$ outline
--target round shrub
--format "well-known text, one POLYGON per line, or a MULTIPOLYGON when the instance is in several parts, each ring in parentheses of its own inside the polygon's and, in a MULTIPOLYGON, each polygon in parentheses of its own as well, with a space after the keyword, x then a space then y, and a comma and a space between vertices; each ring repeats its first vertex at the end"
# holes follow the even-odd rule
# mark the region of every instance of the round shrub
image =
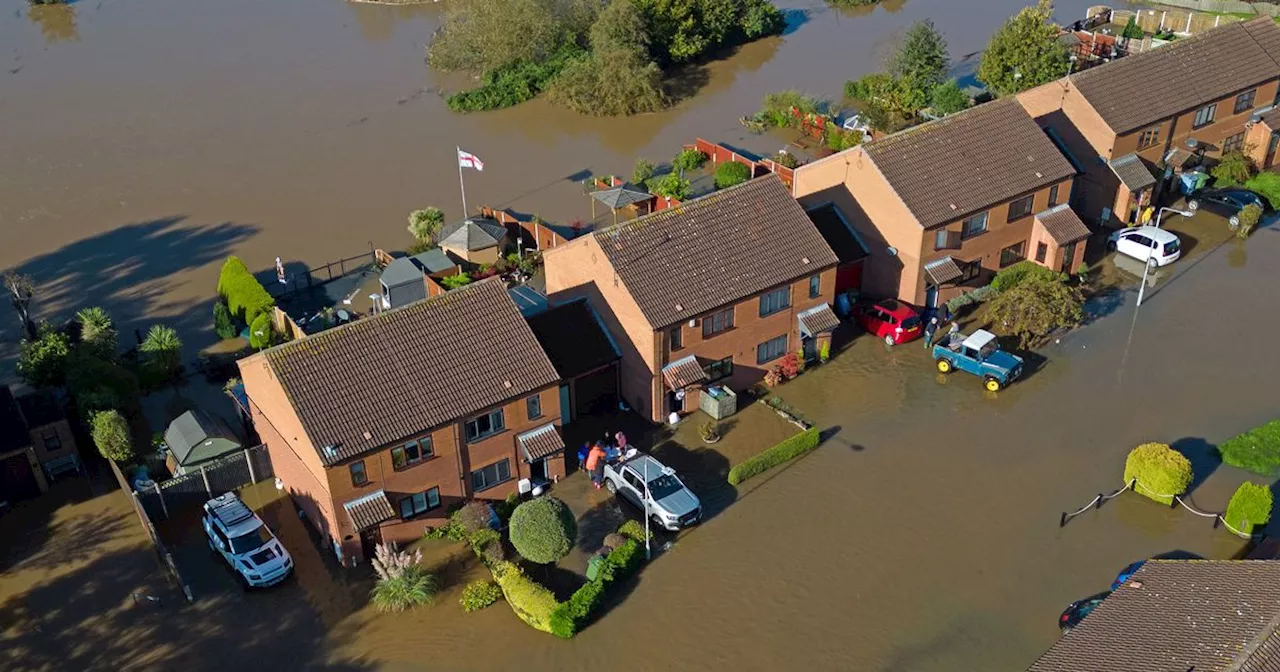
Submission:
POLYGON ((1160 443, 1147 443, 1138 446, 1131 451, 1126 460, 1124 472, 1124 479, 1126 483, 1136 479, 1135 491, 1156 501, 1166 504, 1172 504, 1172 496, 1184 493, 1193 479, 1191 463, 1186 457, 1166 444, 1160 443))
POLYGON ((502 543, 489 543, 482 551, 481 556, 484 563, 489 566, 493 566, 497 563, 504 562, 507 558, 506 549, 502 543))
POLYGON ((563 502, 551 497, 541 497, 521 504, 514 510, 510 523, 510 538, 515 549, 527 560, 540 564, 547 564, 556 562, 571 550, 577 536, 577 525, 573 514, 563 502))
POLYGON ((1228 525, 1245 534, 1251 534, 1254 529, 1265 525, 1270 520, 1273 504, 1273 495, 1267 486, 1246 482, 1241 484, 1230 500, 1224 517, 1228 525))
POLYGON ((471 537, 481 530, 490 529, 490 522, 492 518, 489 505, 478 501, 473 501, 466 504, 453 514, 451 518, 452 522, 463 530, 467 537, 471 537))
POLYGON ((620 533, 611 533, 606 535, 603 541, 603 547, 611 550, 619 547, 628 540, 628 537, 620 533))
POLYGON ((720 164, 716 169, 714 175, 714 184, 717 189, 724 189, 748 181, 751 176, 751 171, 749 167, 744 164, 734 161, 731 161, 720 164))
POLYGON ((478 580, 470 583, 465 586, 460 599, 460 603, 466 613, 480 610, 492 604, 502 596, 502 590, 497 584, 488 581, 478 580))

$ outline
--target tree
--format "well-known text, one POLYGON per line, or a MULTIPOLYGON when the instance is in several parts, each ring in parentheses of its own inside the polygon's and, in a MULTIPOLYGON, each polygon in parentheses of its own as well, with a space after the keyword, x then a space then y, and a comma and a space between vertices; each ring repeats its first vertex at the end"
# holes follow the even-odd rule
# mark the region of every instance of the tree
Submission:
POLYGON ((273 339, 273 326, 270 317, 265 314, 261 314, 249 328, 249 336, 250 346, 259 350, 270 346, 273 339))
POLYGON ((1001 325, 1011 333, 1017 335, 1023 347, 1059 328, 1078 324, 1082 317, 1083 297, 1078 287, 1066 283, 1061 278, 1042 275, 1028 275, 1017 285, 1001 293, 989 303, 988 315, 996 325, 1001 325))
POLYGON ((34 281, 31 276, 13 271, 4 273, 3 279, 5 291, 14 309, 18 314, 26 340, 35 341, 38 337, 37 328, 30 315, 30 305, 34 296, 35 288, 34 281))
POLYGON ((1230 499, 1224 518, 1227 524, 1244 534, 1251 534, 1253 530, 1265 526, 1271 518, 1273 505, 1273 495, 1268 487, 1250 482, 1243 482, 1230 499))
POLYGON ((552 100, 583 114, 602 115, 626 115, 658 111, 669 104, 662 85, 662 71, 649 57, 650 37, 644 20, 632 0, 613 0, 602 12, 591 29, 592 55, 572 60, 550 85, 548 93, 552 100))
POLYGON ((487 72, 520 60, 537 61, 544 59, 565 42, 580 39, 586 25, 579 23, 583 18, 574 13, 590 8, 589 3, 554 0, 469 0, 447 4, 443 23, 427 50, 429 65, 442 70, 464 70, 476 72, 487 72))
POLYGON ((224 300, 219 299, 215 302, 213 310, 213 315, 215 331, 219 338, 224 339, 234 338, 237 332, 233 317, 224 300))
POLYGON ((1135 492, 1167 505, 1173 503, 1173 496, 1184 493, 1193 479, 1193 473, 1190 461, 1183 455, 1166 444, 1158 443, 1147 443, 1135 447, 1126 458, 1123 480, 1127 483, 1137 481, 1134 487, 1135 492))
POLYGON ((163 325, 153 325, 138 348, 147 356, 147 363, 157 375, 166 380, 171 380, 178 374, 182 366, 181 357, 181 341, 174 329, 163 325))
POLYGON ((98 412, 93 415, 91 421, 91 434, 95 445, 103 456, 118 463, 127 463, 135 457, 128 423, 119 411, 113 409, 98 412))
POLYGON ((114 409, 133 409, 137 407, 140 391, 139 383, 133 372, 115 361, 101 358, 88 349, 81 348, 73 351, 67 362, 66 388, 74 399, 78 410, 85 419, 91 418, 94 411, 114 409))
POLYGON ((70 340, 65 334, 42 322, 39 328, 37 337, 33 339, 25 339, 21 342, 17 372, 27 384, 35 388, 56 387, 61 385, 66 381, 68 360, 71 353, 70 340))
POLYGON ((632 182, 637 185, 644 185, 649 179, 653 177, 656 171, 654 164, 642 157, 637 159, 633 171, 632 182))
POLYGON ((1145 31, 1137 24, 1136 14, 1130 16, 1129 20, 1122 32, 1122 37, 1129 39, 1143 39, 1145 36, 1145 31))
POLYGON ((408 217, 408 231, 419 243, 430 243, 438 233, 444 222, 444 214, 440 209, 433 207, 411 211, 408 217))
POLYGON ((1210 171, 1215 180, 1215 186, 1239 186, 1250 180, 1256 172, 1256 168, 1252 160, 1242 150, 1235 150, 1224 154, 1219 161, 1210 171))
POLYGON ((525 559, 538 564, 547 564, 556 562, 571 550, 577 538, 577 525, 574 516, 565 504, 556 498, 545 496, 520 504, 513 513, 510 522, 510 536, 512 544, 525 559))
POLYGON ((678 200, 682 200, 687 197, 691 186, 690 180, 681 178, 678 173, 673 172, 662 176, 652 186, 651 191, 656 195, 678 200))
POLYGON ((992 37, 983 55, 977 74, 978 79, 997 95, 1003 96, 1029 89, 1065 76, 1070 62, 1067 47, 1057 40, 1060 28, 1052 22, 1053 6, 1051 0, 1039 0, 1035 6, 1023 8, 1019 13, 1005 22, 992 37))
POLYGON ((936 87, 932 92, 931 107, 936 114, 943 116, 956 113, 968 108, 970 104, 970 96, 958 84, 956 80, 952 79, 936 87))
POLYGON ((751 169, 744 164, 734 161, 729 161, 720 164, 716 169, 714 175, 714 186, 718 189, 724 189, 748 181, 751 176, 751 169))
POLYGON ((903 104, 914 113, 930 104, 934 89, 945 81, 950 64, 946 43, 931 20, 925 19, 912 25, 896 53, 889 59, 888 72, 897 82, 903 104))
POLYGON ((118 343, 116 330, 110 317, 106 311, 100 307, 90 307, 80 310, 76 315, 76 319, 80 326, 80 342, 102 358, 112 359, 116 356, 118 343))

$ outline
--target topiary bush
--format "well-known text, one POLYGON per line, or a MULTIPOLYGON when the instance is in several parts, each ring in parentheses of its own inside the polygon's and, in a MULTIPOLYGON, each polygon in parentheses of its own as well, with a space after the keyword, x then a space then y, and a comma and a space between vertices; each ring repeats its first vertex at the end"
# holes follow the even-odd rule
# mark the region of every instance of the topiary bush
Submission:
POLYGON ((816 428, 810 429, 793 436, 731 468, 728 477, 729 484, 738 485, 748 479, 769 469, 813 450, 819 445, 819 434, 816 428))
POLYGON ((496 581, 501 588, 505 599, 519 618, 538 630, 564 636, 572 636, 572 631, 567 635, 560 635, 552 631, 552 615, 560 606, 553 593, 548 589, 526 576, 520 567, 510 562, 499 562, 491 568, 496 581))
POLYGON ((1227 524, 1244 534, 1252 534, 1253 530, 1267 524, 1271 518, 1273 503, 1273 495, 1267 486, 1246 482, 1241 484, 1230 500, 1224 518, 1227 524))
POLYGON ((1172 504, 1173 500, 1172 496, 1184 493, 1193 479, 1193 473, 1190 461, 1183 455, 1166 444, 1160 443, 1147 443, 1135 447, 1129 454, 1126 460, 1124 472, 1124 479, 1126 483, 1137 480, 1134 486, 1135 491, 1156 501, 1166 504, 1172 504))
POLYGON ((218 294, 225 300, 231 313, 245 324, 252 324, 259 314, 269 311, 275 304, 275 300, 252 274, 241 260, 234 256, 229 256, 221 269, 217 290, 218 294))
POLYGON ((214 328, 217 335, 220 339, 227 339, 234 338, 237 332, 232 314, 224 301, 220 299, 214 303, 213 314, 214 328))
POLYGON ((571 550, 577 536, 577 523, 572 513, 564 503, 554 497, 541 497, 521 504, 513 512, 510 523, 510 536, 512 544, 523 557, 534 563, 547 564, 556 562, 571 550))
POLYGON ((459 602, 466 613, 477 611, 491 605, 502 596, 502 590, 497 584, 488 581, 478 580, 465 585, 459 602))
POLYGON ((1276 475, 1280 468, 1280 420, 1274 420, 1262 426, 1241 434, 1224 442, 1217 449, 1225 463, 1264 476, 1270 477, 1276 475))
POLYGON ((262 313, 257 316, 249 326, 249 338, 250 346, 256 349, 260 349, 268 347, 272 344, 273 338, 273 327, 270 315, 266 313, 262 313))
POLYGON ((721 164, 716 167, 714 174, 714 186, 718 189, 725 189, 750 180, 751 176, 751 170, 747 165, 734 161, 729 161, 721 164))

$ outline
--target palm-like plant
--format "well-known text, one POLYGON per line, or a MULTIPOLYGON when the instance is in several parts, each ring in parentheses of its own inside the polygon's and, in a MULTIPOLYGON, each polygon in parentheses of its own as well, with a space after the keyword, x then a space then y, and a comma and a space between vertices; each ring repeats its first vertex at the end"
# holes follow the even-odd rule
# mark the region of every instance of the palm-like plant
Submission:
POLYGON ((424 243, 430 242, 443 225, 444 215, 440 209, 433 207, 412 211, 408 218, 409 222, 408 230, 417 241, 424 243))
POLYGON ((166 378, 171 378, 176 374, 181 366, 181 341, 175 330, 164 325, 153 325, 139 348, 148 357, 148 363, 166 378))
POLYGON ((80 340, 104 357, 111 357, 117 349, 117 333, 110 317, 104 309, 95 306, 80 310, 76 315, 76 319, 79 323, 81 328, 80 340))
POLYGON ((400 611, 432 602, 438 589, 438 579, 418 564, 421 560, 421 551, 412 555, 398 550, 395 543, 377 545, 372 564, 379 578, 371 592, 371 600, 376 608, 382 611, 400 611))

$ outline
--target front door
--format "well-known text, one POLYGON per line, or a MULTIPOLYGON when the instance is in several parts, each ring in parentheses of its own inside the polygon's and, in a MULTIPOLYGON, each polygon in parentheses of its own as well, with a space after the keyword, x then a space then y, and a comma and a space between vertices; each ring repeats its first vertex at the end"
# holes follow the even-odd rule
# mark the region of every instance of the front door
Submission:
POLYGON ((931 285, 926 288, 926 296, 925 307, 929 309, 936 309, 938 305, 939 293, 939 289, 936 285, 931 285))
POLYGON ((1280 144, 1280 132, 1273 132, 1269 140, 1267 152, 1263 167, 1265 168, 1269 168, 1274 164, 1277 148, 1280 144))
POLYGON ((1074 259, 1078 243, 1079 242, 1074 242, 1065 246, 1062 251, 1063 254, 1061 272, 1069 274, 1075 270, 1070 267, 1074 259))
POLYGON ((370 529, 362 531, 360 535, 361 546, 363 555, 366 560, 370 560, 375 557, 376 547, 381 541, 380 528, 375 527, 370 529))
POLYGON ((806 361, 811 361, 817 359, 818 355, 817 348, 817 339, 814 337, 806 337, 802 339, 803 356, 806 361))
POLYGON ((544 458, 535 461, 530 464, 530 479, 534 484, 548 482, 546 459, 544 458))

